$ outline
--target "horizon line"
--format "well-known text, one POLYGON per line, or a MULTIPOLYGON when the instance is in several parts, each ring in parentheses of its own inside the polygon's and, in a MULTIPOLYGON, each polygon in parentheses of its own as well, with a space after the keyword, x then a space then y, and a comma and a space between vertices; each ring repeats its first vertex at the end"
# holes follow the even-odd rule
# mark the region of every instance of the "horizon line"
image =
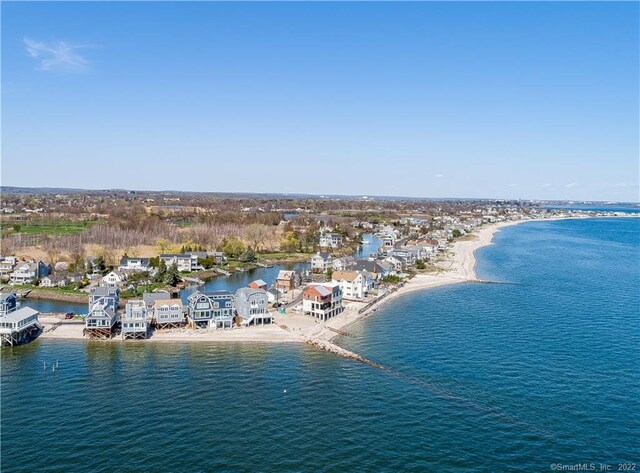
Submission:
POLYGON ((280 192, 238 191, 212 191, 178 190, 165 189, 159 190, 116 188, 86 188, 64 187, 32 186, 22 186, 0 185, 0 193, 13 189, 26 191, 33 190, 47 191, 104 192, 132 192, 149 193, 212 194, 235 195, 255 195, 318 198, 348 198, 356 200, 391 199, 399 199, 445 201, 449 200, 464 201, 502 201, 535 202, 563 202, 640 205, 640 199, 636 201, 597 200, 579 199, 556 199, 493 197, 437 197, 390 195, 356 194, 333 194, 327 193, 319 194, 295 192, 280 192))

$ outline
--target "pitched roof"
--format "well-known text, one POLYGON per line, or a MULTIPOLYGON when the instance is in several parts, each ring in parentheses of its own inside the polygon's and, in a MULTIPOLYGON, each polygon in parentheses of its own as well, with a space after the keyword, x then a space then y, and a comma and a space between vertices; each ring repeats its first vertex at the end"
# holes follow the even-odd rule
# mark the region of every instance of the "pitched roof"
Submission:
POLYGON ((154 308, 158 308, 167 305, 171 306, 176 305, 180 306, 178 307, 183 307, 183 303, 181 299, 179 298, 174 298, 170 299, 162 299, 154 301, 154 308))
POLYGON ((233 296, 233 294, 228 290, 219 290, 217 291, 212 291, 201 293, 209 297, 218 296, 233 296))
POLYGON ((122 257, 120 261, 120 265, 123 265, 127 263, 128 261, 133 260, 140 260, 141 264, 146 265, 148 265, 150 260, 149 259, 149 258, 126 257, 122 257))
POLYGON ((267 284, 264 280, 260 279, 256 279, 258 280, 255 280, 250 283, 250 287, 258 287, 267 286, 267 284))
POLYGON ((277 277, 278 280, 289 280, 293 278, 295 273, 294 271, 290 270, 280 270, 277 277))
POLYGON ((376 262, 367 260, 359 260, 361 261, 357 261, 354 269, 359 270, 366 270, 370 272, 373 272, 376 264, 376 262))
POLYGON ((116 289, 105 286, 98 286, 91 289, 90 294, 93 296, 110 296, 115 291, 116 291, 120 292, 116 289))
POLYGON ((8 299, 10 297, 12 297, 17 298, 16 293, 12 292, 1 292, 0 295, 0 301, 4 301, 8 299))
POLYGON ((353 271, 334 271, 332 275, 332 279, 335 280, 341 280, 352 281, 356 279, 359 275, 357 272, 353 271))
POLYGON ((146 291, 143 295, 143 301, 147 304, 149 304, 158 300, 165 300, 170 299, 171 295, 167 292, 162 292, 146 293, 146 291))
POLYGON ((309 292, 313 293, 314 292, 318 294, 319 296, 324 297, 328 296, 332 293, 329 289, 321 285, 313 285, 315 286, 311 286, 304 292, 309 292))
POLYGON ((30 307, 22 307, 1 317, 0 316, 0 320, 11 322, 15 323, 25 318, 30 316, 39 314, 40 312, 30 307))
POLYGON ((249 298, 252 295, 257 293, 266 296, 266 292, 264 289, 245 287, 238 289, 235 294, 237 299, 240 295, 241 296, 245 298, 249 298))

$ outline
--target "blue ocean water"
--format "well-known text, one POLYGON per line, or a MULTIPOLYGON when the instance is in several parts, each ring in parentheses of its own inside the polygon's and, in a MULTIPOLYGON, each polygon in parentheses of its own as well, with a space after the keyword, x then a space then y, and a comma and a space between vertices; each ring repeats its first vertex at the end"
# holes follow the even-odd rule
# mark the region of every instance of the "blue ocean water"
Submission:
POLYGON ((44 340, 2 352, 2 472, 78 471, 548 471, 552 463, 640 461, 640 219, 591 219, 529 223, 505 228, 495 236, 495 244, 478 251, 480 276, 505 284, 462 284, 406 295, 385 305, 370 317, 349 328, 351 335, 336 342, 382 364, 382 370, 347 360, 305 346, 228 344, 114 344, 44 340), (59 372, 43 371, 43 362, 59 361, 59 372))

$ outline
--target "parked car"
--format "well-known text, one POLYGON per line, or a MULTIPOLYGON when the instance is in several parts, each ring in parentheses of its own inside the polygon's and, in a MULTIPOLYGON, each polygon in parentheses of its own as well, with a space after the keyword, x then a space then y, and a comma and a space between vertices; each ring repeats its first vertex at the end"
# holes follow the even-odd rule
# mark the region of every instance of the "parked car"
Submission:
POLYGON ((74 317, 74 313, 73 312, 69 312, 65 314, 65 319, 72 319, 74 317))

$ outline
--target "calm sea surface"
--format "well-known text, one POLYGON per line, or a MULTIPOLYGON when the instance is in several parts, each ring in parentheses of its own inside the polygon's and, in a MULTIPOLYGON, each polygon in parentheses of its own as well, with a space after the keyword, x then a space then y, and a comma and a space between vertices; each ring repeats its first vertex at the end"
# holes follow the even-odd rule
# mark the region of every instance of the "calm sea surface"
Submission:
POLYGON ((640 461, 640 219, 591 219, 529 223, 506 228, 495 236, 495 245, 479 250, 479 275, 505 284, 462 284, 408 295, 387 304, 365 321, 348 328, 353 336, 340 338, 337 342, 383 365, 380 370, 301 346, 229 344, 156 344, 44 341, 2 351, 2 472, 187 471, 548 471, 551 463, 640 461), (59 360, 59 372, 43 371, 43 363, 59 360))

